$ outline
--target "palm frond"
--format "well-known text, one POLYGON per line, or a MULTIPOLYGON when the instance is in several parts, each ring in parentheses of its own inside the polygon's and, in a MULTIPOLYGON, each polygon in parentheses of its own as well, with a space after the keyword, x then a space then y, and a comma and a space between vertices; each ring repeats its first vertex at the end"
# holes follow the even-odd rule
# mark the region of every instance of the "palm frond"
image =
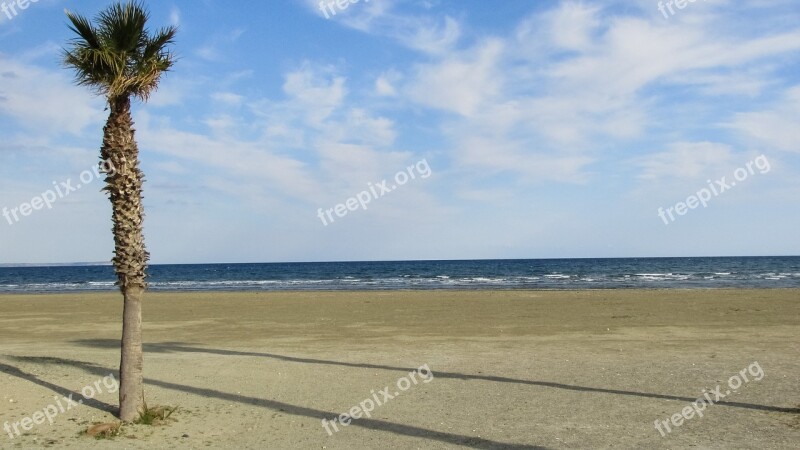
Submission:
POLYGON ((167 46, 174 43, 174 39, 177 32, 177 27, 171 26, 160 29, 155 35, 144 42, 142 55, 143 59, 147 59, 159 57, 165 55, 165 50, 167 46))
POLYGON ((68 28, 80 37, 73 40, 74 44, 84 45, 89 48, 99 48, 99 39, 96 30, 87 18, 81 15, 65 10, 67 16, 71 23, 68 28))
POLYGON ((178 28, 172 26, 162 28, 151 36, 146 26, 150 14, 140 1, 129 1, 125 3, 114 3, 97 15, 94 25, 84 17, 67 11, 67 16, 71 23, 69 27, 77 36, 69 42, 71 48, 62 50, 63 63, 76 71, 76 84, 88 86, 111 99, 121 96, 134 96, 146 101, 157 87, 162 74, 170 69, 174 62, 174 55, 166 48, 173 43, 178 28))

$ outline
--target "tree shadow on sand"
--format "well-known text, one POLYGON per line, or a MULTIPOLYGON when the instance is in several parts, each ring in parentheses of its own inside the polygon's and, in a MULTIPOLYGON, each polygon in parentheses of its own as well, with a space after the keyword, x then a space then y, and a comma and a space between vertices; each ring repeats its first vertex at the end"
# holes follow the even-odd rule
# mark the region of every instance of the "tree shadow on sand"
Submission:
MULTIPOLYGON (((356 363, 287 356, 268 353, 239 351, 198 347, 186 343, 176 342, 155 343, 144 344, 145 353, 204 353, 228 356, 239 356, 262 357, 285 361, 309 364, 318 364, 395 371, 410 372, 417 369, 365 363, 356 363)), ((477 374, 462 374, 458 373, 434 371, 435 377, 463 380, 473 380, 530 385, 574 391, 600 393, 689 402, 697 401, 697 397, 688 397, 664 394, 640 392, 604 388, 581 386, 552 382, 526 380, 497 376, 477 374)), ((713 405, 782 413, 800 414, 800 408, 783 407, 728 401, 722 399, 713 405)), ((110 339, 77 340, 72 342, 80 345, 98 348, 118 349, 120 342, 110 339)))
MULTIPOLYGON (((0 363, 0 372, 12 376, 25 380, 46 388, 65 398, 71 398, 76 402, 106 412, 116 415, 118 412, 118 407, 98 400, 93 398, 86 398, 79 392, 73 391, 41 379, 35 375, 26 372, 16 367, 4 363, 0 363)), ((37 363, 58 364, 69 360, 63 360, 59 358, 40 357, 33 361, 37 363)), ((98 371, 103 373, 104 376, 114 372, 86 362, 87 365, 92 366, 98 371)), ((14 359, 22 360, 25 358, 19 357, 8 357, 14 359)))
MULTIPOLYGON (((402 424, 363 417, 352 421, 350 425, 367 429, 426 439, 478 449, 537 450, 547 450, 546 447, 522 444, 512 444, 494 441, 482 438, 443 432, 402 424)), ((339 414, 290 404, 273 400, 252 397, 157 380, 145 377, 145 384, 188 393, 207 398, 214 398, 226 401, 261 407, 293 415, 312 418, 320 420, 325 419, 331 420, 339 414)), ((63 365, 74 367, 96 375, 106 375, 112 370, 87 362, 60 358, 40 357, 4 356, 9 359, 27 363, 63 365)), ((72 392, 43 381, 12 366, 0 363, 0 370, 11 375, 30 380, 57 392, 72 392)), ((109 342, 114 342, 115 348, 119 347, 119 341, 101 341, 81 341, 86 345, 91 342, 96 346, 105 348, 109 342)), ((145 352, 157 351, 145 345, 145 352)), ((96 403, 109 406, 101 402, 96 403)))

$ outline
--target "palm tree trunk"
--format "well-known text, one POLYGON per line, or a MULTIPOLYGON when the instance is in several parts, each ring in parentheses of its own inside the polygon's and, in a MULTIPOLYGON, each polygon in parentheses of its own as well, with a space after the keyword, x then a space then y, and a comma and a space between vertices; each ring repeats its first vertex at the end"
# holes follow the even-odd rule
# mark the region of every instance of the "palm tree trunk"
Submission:
POLYGON ((110 114, 105 127, 101 157, 111 169, 107 172, 105 189, 108 193, 112 204, 112 215, 115 252, 113 262, 124 301, 122 338, 121 342, 120 383, 119 395, 120 403, 120 419, 126 422, 134 421, 139 415, 143 402, 143 364, 141 324, 142 320, 142 300, 146 284, 145 268, 149 257, 144 245, 142 191, 143 174, 139 168, 138 148, 135 141, 129 96, 109 99, 110 114))
POLYGON ((121 347, 120 376, 119 396, 120 402, 120 419, 126 422, 134 421, 138 417, 142 403, 143 387, 143 358, 141 325, 142 321, 142 300, 144 289, 137 287, 128 287, 124 293, 123 324, 121 347))

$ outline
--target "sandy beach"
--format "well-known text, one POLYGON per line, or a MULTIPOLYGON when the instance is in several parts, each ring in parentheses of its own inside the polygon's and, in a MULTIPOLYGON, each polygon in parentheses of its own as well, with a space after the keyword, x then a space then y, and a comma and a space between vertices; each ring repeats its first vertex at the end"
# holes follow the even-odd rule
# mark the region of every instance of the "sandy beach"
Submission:
POLYGON ((91 423, 112 421, 118 395, 99 380, 118 373, 122 299, 116 293, 0 296, 0 421, 13 425, 70 395, 83 400, 19 436, 6 432, 0 438, 0 448, 314 448, 321 449, 372 448, 607 448, 796 449, 800 438, 800 290, 613 290, 605 291, 503 291, 148 293, 144 317, 146 396, 148 403, 180 406, 173 423, 162 426, 127 426, 120 437, 100 441, 79 434, 91 423), (677 426, 669 419, 719 385, 724 396, 677 426), (329 432, 321 425, 369 400, 375 403, 369 414, 329 432), (672 430, 659 433, 654 421, 665 420, 672 430), (96 392, 89 400, 82 392, 96 392))

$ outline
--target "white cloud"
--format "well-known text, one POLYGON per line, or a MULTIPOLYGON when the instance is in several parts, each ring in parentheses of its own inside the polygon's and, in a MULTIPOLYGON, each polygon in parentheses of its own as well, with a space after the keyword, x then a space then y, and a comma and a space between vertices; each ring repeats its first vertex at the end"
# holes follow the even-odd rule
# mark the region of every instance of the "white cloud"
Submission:
POLYGON ((244 197, 281 193, 285 201, 317 203, 324 199, 351 193, 357 186, 361 191, 368 181, 376 181, 404 166, 411 157, 410 153, 391 150, 396 137, 393 120, 376 115, 366 108, 349 106, 347 99, 346 79, 338 75, 336 68, 304 62, 298 69, 286 73, 283 88, 285 99, 248 99, 232 90, 210 94, 211 98, 224 105, 244 104, 248 107, 221 113, 209 113, 199 120, 206 129, 189 131, 143 113, 139 118, 139 136, 143 148, 155 151, 181 165, 192 164, 215 170, 215 185, 227 195, 236 191, 232 187, 237 185, 248 186, 249 191, 240 195, 244 197))
POLYGON ((468 170, 472 178, 490 177, 499 174, 515 173, 519 175, 519 182, 527 184, 537 184, 545 182, 570 183, 582 183, 587 181, 587 177, 583 172, 584 168, 592 162, 592 158, 579 154, 560 153, 546 148, 537 148, 524 141, 518 141, 506 136, 483 136, 472 134, 455 140, 456 144, 452 157, 462 170, 468 170))
MULTIPOLYGON (((343 10, 333 5, 336 15, 331 15, 329 8, 327 14, 328 20, 333 20, 347 27, 369 34, 388 37, 394 40, 399 44, 421 52, 432 54, 443 54, 453 49, 462 35, 460 23, 454 18, 447 16, 436 18, 430 12, 436 6, 430 3, 423 3, 411 6, 421 7, 424 12, 419 14, 397 13, 397 8, 400 3, 395 0, 380 0, 370 2, 362 1, 350 4, 343 10)), ((325 14, 320 8, 319 0, 306 0, 305 5, 317 15, 325 18, 325 14)))
POLYGON ((397 89, 395 86, 402 80, 403 76, 400 72, 394 69, 391 69, 379 75, 375 82, 375 93, 380 96, 393 97, 397 96, 397 89))
POLYGON ((396 137, 396 133, 394 129, 394 122, 384 117, 375 117, 365 110, 358 108, 354 108, 349 110, 343 120, 330 122, 326 128, 325 139, 341 142, 351 142, 360 143, 376 147, 386 147, 392 145, 396 137))
POLYGON ((181 16, 180 9, 174 6, 170 9, 169 19, 171 25, 175 26, 179 26, 181 22, 181 16))
POLYGON ((84 87, 75 86, 69 79, 70 74, 65 70, 58 72, 48 71, 37 66, 9 59, 0 54, 0 114, 13 118, 20 127, 31 130, 78 135, 89 125, 101 123, 105 119, 102 110, 103 100, 84 87))
POLYGON ((414 100, 419 103, 431 107, 446 110, 465 116, 472 116, 488 101, 498 94, 503 81, 498 64, 504 48, 503 44, 497 40, 491 40, 469 52, 444 58, 441 62, 419 65, 415 70, 414 78, 407 89, 414 100))
POLYGON ((599 8, 595 6, 589 6, 581 3, 565 2, 552 12, 548 14, 548 20, 550 24, 549 32, 553 43, 557 48, 576 51, 584 51, 593 47, 594 34, 600 23, 597 15, 599 8))
POLYGON ((775 69, 771 68, 758 67, 750 69, 738 70, 727 73, 721 71, 717 73, 708 73, 704 71, 686 72, 666 78, 667 83, 679 86, 683 85, 696 88, 699 93, 708 96, 745 96, 751 98, 756 98, 772 85, 767 72, 775 69))
POLYGON ((398 32, 397 39, 407 43, 412 48, 431 54, 443 54, 453 49, 461 35, 460 25, 453 17, 444 17, 444 24, 437 24, 433 22, 422 23, 415 27, 398 32))
POLYGON ((396 89, 394 87, 391 81, 387 77, 382 75, 376 79, 375 84, 375 90, 378 95, 383 96, 387 96, 392 97, 397 95, 396 89))
POLYGON ((153 107, 164 107, 182 105, 198 91, 203 84, 200 80, 195 80, 169 72, 165 72, 161 77, 157 90, 153 92, 151 96, 148 100, 147 105, 153 107))
POLYGON ((246 28, 237 28, 229 31, 217 33, 206 40, 206 42, 195 50, 195 54, 201 58, 211 62, 219 62, 225 59, 225 52, 246 32, 246 28))
POLYGON ((317 70, 312 69, 310 63, 307 62, 302 69, 287 74, 283 88, 285 93, 291 97, 297 103, 299 107, 305 110, 310 122, 318 125, 332 114, 334 110, 340 107, 347 92, 345 88, 345 77, 332 75, 333 69, 328 67, 317 70))
MULTIPOLYGON (((263 189, 278 192, 289 198, 303 198, 315 192, 318 188, 305 164, 290 157, 281 155, 260 143, 243 141, 230 136, 234 133, 221 133, 211 136, 158 126, 152 127, 148 115, 141 113, 139 121, 139 133, 140 147, 145 148, 182 161, 198 163, 210 168, 216 168, 219 175, 225 174, 233 179, 259 180, 263 189)), ((236 122, 229 118, 209 123, 213 127, 229 127, 236 122)))
POLYGON ((640 158, 638 165, 643 169, 638 178, 645 180, 710 177, 719 173, 723 173, 732 162, 732 152, 729 146, 723 144, 708 142, 681 142, 670 145, 667 151, 640 158))
POLYGON ((760 145, 765 146, 764 151, 775 149, 793 152, 800 152, 800 128, 797 123, 800 118, 800 86, 796 86, 787 90, 782 99, 771 105, 769 109, 758 111, 737 113, 727 126, 754 140, 760 145))
POLYGON ((215 92, 211 94, 211 99, 217 102, 231 106, 237 106, 241 105, 244 99, 244 96, 230 92, 215 92))

